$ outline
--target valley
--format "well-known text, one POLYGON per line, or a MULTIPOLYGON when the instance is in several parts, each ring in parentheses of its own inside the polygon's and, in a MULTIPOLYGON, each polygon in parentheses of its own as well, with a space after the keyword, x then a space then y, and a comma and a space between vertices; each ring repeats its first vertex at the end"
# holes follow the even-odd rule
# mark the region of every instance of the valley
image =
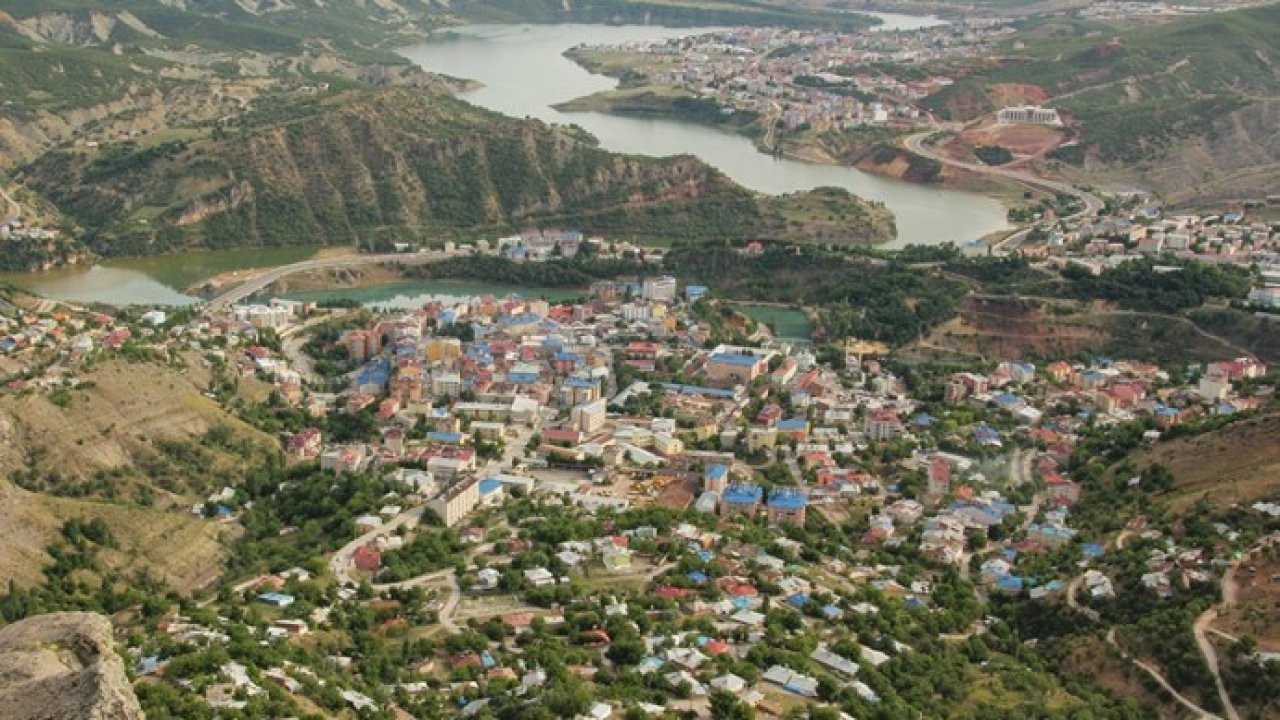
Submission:
POLYGON ((1280 540, 1280 333, 1280 214, 1274 189, 1277 3, 1251 0, 1170 4, 1071 0, 803 0, 11 0, 0 13, 0 668, 0 716, 205 719, 746 720, 1271 717, 1280 712, 1276 586, 1280 540))

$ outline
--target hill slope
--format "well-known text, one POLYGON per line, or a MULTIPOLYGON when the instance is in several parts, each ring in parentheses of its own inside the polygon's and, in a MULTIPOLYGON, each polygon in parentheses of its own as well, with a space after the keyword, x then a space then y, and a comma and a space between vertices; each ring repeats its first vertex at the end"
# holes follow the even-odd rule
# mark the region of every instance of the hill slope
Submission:
POLYGON ((1146 182, 1175 200, 1271 192, 1280 185, 1280 140, 1275 131, 1275 100, 1280 97, 1280 3, 1261 7, 1178 20, 1162 25, 1125 29, 1058 40, 1027 40, 1028 49, 995 69, 984 70, 931 97, 927 104, 955 120, 969 120, 998 108, 1001 88, 1017 86, 1041 88, 1050 98, 1044 103, 1065 110, 1081 126, 1082 142, 1057 151, 1055 158, 1101 171, 1115 171, 1136 182, 1146 182))
POLYGON ((275 451, 275 441, 234 418, 202 393, 210 377, 198 361, 179 367, 149 363, 129 363, 112 360, 84 373, 82 387, 71 392, 65 407, 53 404, 45 393, 0 395, 0 478, 0 583, 14 580, 23 586, 39 582, 49 559, 45 551, 67 519, 103 519, 118 543, 99 554, 104 568, 126 574, 142 568, 176 588, 187 590, 203 586, 216 578, 225 550, 224 541, 233 532, 226 526, 190 516, 191 505, 224 486, 238 483, 246 469, 275 451))
MULTIPOLYGON (((394 240, 426 240, 457 231, 510 230, 526 225, 573 225, 586 231, 638 237, 748 238, 796 232, 802 239, 808 225, 792 222, 782 201, 756 196, 693 157, 654 159, 605 153, 582 131, 497 115, 443 95, 394 88, 381 91, 352 91, 318 99, 296 100, 244 116, 232 130, 190 140, 140 146, 125 144, 50 153, 27 168, 28 182, 87 229, 92 249, 104 254, 155 252, 193 244, 215 247, 328 242, 386 248, 394 240)), ((881 240, 893 236, 887 211, 846 196, 834 200, 845 214, 840 225, 821 228, 840 239, 881 240)))

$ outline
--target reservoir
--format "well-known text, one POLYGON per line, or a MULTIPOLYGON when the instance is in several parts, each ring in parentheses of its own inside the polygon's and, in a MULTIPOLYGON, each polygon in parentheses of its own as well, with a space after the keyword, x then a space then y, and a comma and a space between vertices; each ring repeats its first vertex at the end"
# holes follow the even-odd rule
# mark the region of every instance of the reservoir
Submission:
MULTIPOLYGON (((401 53, 427 70, 481 82, 484 86, 460 96, 483 107, 517 117, 530 116, 550 123, 577 124, 596 136, 605 150, 653 156, 692 154, 713 165, 740 184, 755 191, 776 194, 829 186, 842 187, 861 197, 884 202, 896 216, 898 239, 885 247, 900 247, 907 244, 965 243, 1008 227, 1004 208, 997 201, 982 196, 877 177, 852 168, 775 157, 759 152, 747 137, 677 120, 625 117, 592 112, 561 112, 552 105, 617 87, 614 78, 591 74, 561 54, 579 44, 610 44, 700 34, 711 29, 678 29, 644 26, 567 25, 480 25, 448 29, 426 43, 402 49, 401 53)), ((885 14, 880 30, 907 30, 940 23, 937 19, 885 14)))

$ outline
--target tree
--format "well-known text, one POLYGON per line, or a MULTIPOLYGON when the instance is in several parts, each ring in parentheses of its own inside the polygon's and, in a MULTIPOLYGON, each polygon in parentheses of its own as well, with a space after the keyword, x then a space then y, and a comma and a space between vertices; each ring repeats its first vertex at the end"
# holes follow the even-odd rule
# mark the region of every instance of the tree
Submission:
POLYGON ((644 643, 639 637, 631 636, 624 636, 613 641, 606 654, 611 661, 619 665, 634 665, 638 663, 644 658, 646 650, 644 643))
POLYGON ((722 690, 713 690, 710 694, 710 714, 716 720, 754 720, 755 716, 754 709, 738 700, 733 694, 722 690))

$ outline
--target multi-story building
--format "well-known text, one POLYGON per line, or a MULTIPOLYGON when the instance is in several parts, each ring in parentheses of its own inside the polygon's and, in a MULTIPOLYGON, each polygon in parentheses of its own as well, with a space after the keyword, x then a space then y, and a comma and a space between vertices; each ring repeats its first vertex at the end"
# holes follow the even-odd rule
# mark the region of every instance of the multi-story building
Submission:
POLYGON ((703 474, 703 490, 717 494, 724 491, 728 483, 730 471, 729 466, 719 463, 715 463, 706 467, 703 474))
POLYGON ((928 470, 927 491, 932 498, 939 499, 949 494, 951 489, 951 465, 945 458, 935 457, 930 462, 928 470))
POLYGON ((604 425, 607 412, 607 403, 603 398, 591 402, 575 406, 571 412, 571 422, 574 428, 586 434, 594 433, 604 425))
POLYGON ((757 513, 763 498, 763 488, 757 485, 745 483, 728 485, 722 494, 720 504, 720 516, 727 517, 738 514, 753 516, 757 513))
POLYGON ((753 354, 724 352, 711 354, 706 361, 705 370, 708 380, 715 384, 748 384, 767 370, 768 365, 765 356, 758 356, 753 354))
POLYGON ((798 525, 804 525, 808 496, 806 492, 799 488, 775 488, 770 494, 767 504, 767 515, 769 522, 775 524, 790 523, 798 525))
POLYGON ((658 276, 644 279, 642 283, 641 296, 649 300, 670 301, 675 299, 677 291, 677 279, 671 276, 658 276))
POLYGON ((462 380, 460 375, 455 372, 442 373, 434 374, 431 380, 431 389, 433 394, 438 397, 456 397, 460 395, 462 388, 462 380))
POLYGON ((869 413, 864 422, 864 430, 870 440, 888 440, 896 437, 903 432, 902 420, 891 410, 883 409, 869 413))
POLYGON ((370 334, 365 330, 357 328, 349 331, 342 336, 341 343, 351 360, 357 362, 364 362, 373 352, 370 334))
POLYGON ((480 499, 479 478, 466 478, 456 483, 429 501, 426 506, 438 515, 446 527, 452 527, 462 521, 478 504, 480 499))

